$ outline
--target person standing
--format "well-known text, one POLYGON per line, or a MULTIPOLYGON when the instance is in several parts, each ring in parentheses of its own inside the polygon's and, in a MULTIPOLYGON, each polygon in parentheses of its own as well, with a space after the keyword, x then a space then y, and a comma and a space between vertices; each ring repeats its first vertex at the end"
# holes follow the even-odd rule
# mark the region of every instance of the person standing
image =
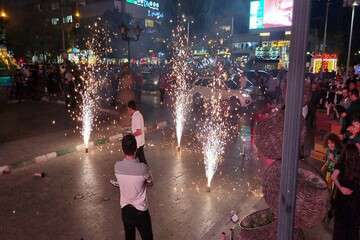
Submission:
POLYGON ((148 207, 146 192, 147 192, 147 187, 152 185, 152 179, 147 165, 138 161, 135 156, 137 148, 137 142, 134 135, 128 134, 122 140, 122 149, 125 155, 124 161, 117 161, 114 167, 115 174, 120 190, 120 203, 122 212, 122 216, 125 232, 125 240, 136 240, 136 230, 137 228, 141 236, 142 240, 152 240, 153 238, 151 219, 148 207))
POLYGON ((349 92, 348 88, 343 87, 342 92, 341 99, 339 105, 343 106, 346 109, 350 106, 351 102, 351 100, 349 96, 349 92))
POLYGON ((131 126, 132 134, 135 136, 137 145, 136 157, 138 158, 140 162, 147 164, 144 153, 145 138, 144 125, 144 121, 143 116, 137 108, 135 101, 132 100, 128 102, 128 112, 131 118, 131 126))
POLYGON ((335 219, 333 236, 333 240, 359 240, 360 212, 360 163, 359 150, 355 144, 348 144, 343 152, 341 160, 335 167, 335 169, 332 175, 332 179, 338 189, 335 200, 335 219))
POLYGON ((347 110, 348 115, 351 121, 354 115, 360 113, 360 104, 359 91, 357 89, 353 89, 352 91, 351 89, 350 96, 351 102, 347 110))
POLYGON ((119 84, 119 102, 122 106, 126 108, 126 102, 127 104, 129 100, 135 99, 134 90, 134 78, 132 73, 128 65, 127 65, 122 68, 122 71, 119 84))
POLYGON ((312 84, 311 97, 308 106, 307 123, 308 125, 311 129, 314 128, 316 119, 316 111, 322 97, 322 95, 318 84, 312 84))

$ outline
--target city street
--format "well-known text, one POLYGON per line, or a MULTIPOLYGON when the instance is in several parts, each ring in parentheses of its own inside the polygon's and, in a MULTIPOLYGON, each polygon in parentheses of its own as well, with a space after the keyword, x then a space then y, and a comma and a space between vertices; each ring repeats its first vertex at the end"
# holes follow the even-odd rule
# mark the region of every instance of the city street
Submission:
MULTIPOLYGON (((29 166, 16 170, 9 175, 2 176, 0 190, 1 197, 0 204, 1 212, 0 221, 6 223, 1 228, 4 239, 98 239, 122 239, 123 233, 123 228, 121 220, 118 189, 112 186, 108 181, 114 178, 113 166, 116 161, 122 159, 119 142, 91 149, 89 154, 78 152, 54 159, 48 162, 29 166), (38 178, 31 176, 38 172, 46 172, 46 178, 38 178)), ((149 191, 149 200, 155 239, 211 239, 219 235, 224 225, 229 224, 230 210, 235 210, 242 216, 248 214, 261 197, 259 178, 263 164, 254 158, 249 151, 245 157, 240 156, 241 147, 239 142, 235 142, 228 146, 228 151, 223 162, 214 178, 211 193, 206 192, 206 181, 202 154, 198 150, 194 150, 190 137, 186 136, 184 140, 184 145, 188 144, 180 153, 176 151, 173 130, 168 128, 147 134, 146 154, 154 179, 154 185, 149 191)))
POLYGON ((360 240, 360 33, 360 0, 298 0, 0 0, 0 240, 301 240, 360 240))

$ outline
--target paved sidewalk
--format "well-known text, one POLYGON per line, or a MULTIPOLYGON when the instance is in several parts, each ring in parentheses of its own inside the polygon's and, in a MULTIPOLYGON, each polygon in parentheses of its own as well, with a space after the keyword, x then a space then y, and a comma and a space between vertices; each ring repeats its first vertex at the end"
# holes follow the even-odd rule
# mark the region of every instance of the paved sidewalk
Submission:
MULTIPOLYGON (((24 163, 31 162, 34 158, 44 154, 59 151, 65 151, 78 145, 82 144, 82 138, 79 130, 76 125, 81 127, 81 123, 74 122, 68 115, 63 104, 55 102, 47 102, 27 101, 20 103, 13 103, 3 104, 0 109, 0 117, 2 124, 0 127, 0 166, 8 165, 15 166, 20 166, 24 163)), ((109 106, 104 106, 99 113, 100 122, 98 127, 92 132, 91 141, 102 139, 121 133, 122 129, 130 126, 130 119, 126 112, 126 108, 116 108, 109 106)), ((141 106, 147 126, 155 124, 161 121, 167 120, 168 113, 157 102, 157 97, 147 95, 143 95, 143 102, 141 106)))

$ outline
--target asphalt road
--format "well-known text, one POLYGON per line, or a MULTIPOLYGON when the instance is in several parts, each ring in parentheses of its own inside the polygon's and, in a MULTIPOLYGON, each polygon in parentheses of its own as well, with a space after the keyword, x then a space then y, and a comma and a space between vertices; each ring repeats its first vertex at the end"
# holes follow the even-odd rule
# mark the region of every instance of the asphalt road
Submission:
MULTIPOLYGON (((79 152, 61 157, 48 162, 19 169, 8 175, 1 176, 0 195, 0 237, 7 240, 18 239, 24 240, 31 239, 43 240, 56 239, 76 240, 124 239, 119 200, 119 190, 110 184, 109 180, 114 178, 113 166, 116 161, 122 159, 119 143, 92 149, 89 154, 79 152), (35 172, 45 172, 47 176, 43 178, 32 177, 35 172)), ((154 179, 154 185, 149 191, 148 195, 155 239, 211 239, 210 237, 219 236, 221 227, 229 221, 231 210, 236 210, 240 216, 248 214, 253 205, 261 198, 259 180, 263 164, 253 156, 248 148, 246 157, 241 156, 242 147, 239 139, 228 146, 224 162, 220 166, 213 180, 211 193, 206 192, 206 181, 202 153, 194 148, 199 143, 193 142, 191 137, 185 136, 183 141, 185 146, 179 154, 175 149, 173 131, 168 129, 163 131, 159 131, 147 136, 146 154, 154 179)))

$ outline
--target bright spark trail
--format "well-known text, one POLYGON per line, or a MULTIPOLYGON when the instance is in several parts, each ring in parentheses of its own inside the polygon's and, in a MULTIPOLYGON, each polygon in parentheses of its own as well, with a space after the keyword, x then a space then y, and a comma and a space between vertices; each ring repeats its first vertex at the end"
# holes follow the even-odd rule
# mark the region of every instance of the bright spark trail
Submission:
POLYGON ((189 80, 193 77, 193 73, 191 65, 191 61, 192 57, 191 50, 186 42, 188 42, 186 37, 185 28, 179 25, 173 32, 173 53, 174 55, 171 61, 172 69, 171 76, 175 81, 174 86, 174 91, 172 95, 174 100, 174 111, 173 111, 175 123, 177 144, 179 150, 181 145, 181 140, 183 133, 186 121, 191 108, 191 97, 189 91, 189 80))
POLYGON ((94 110, 95 105, 94 101, 91 97, 87 91, 83 95, 83 102, 81 107, 82 111, 82 129, 81 133, 83 137, 83 141, 86 149, 88 149, 89 145, 90 135, 91 135, 92 127, 94 119, 94 110))
POLYGON ((105 56, 113 50, 109 46, 111 41, 109 32, 103 25, 102 19, 98 18, 94 23, 88 26, 89 33, 89 37, 86 41, 86 45, 89 51, 93 55, 91 61, 88 60, 81 65, 81 71, 80 84, 77 85, 76 91, 80 93, 81 98, 80 107, 80 118, 82 121, 81 133, 86 151, 87 152, 88 150, 91 134, 94 128, 98 123, 97 113, 99 106, 99 102, 101 99, 99 92, 108 76, 109 66, 104 56, 105 56))
POLYGON ((208 191, 210 189, 212 180, 220 163, 222 162, 226 144, 229 139, 229 128, 226 124, 226 117, 228 108, 223 106, 223 97, 220 92, 213 91, 215 89, 219 89, 223 88, 227 77, 224 69, 222 63, 217 59, 212 73, 210 86, 212 89, 210 99, 208 99, 204 102, 206 119, 201 130, 202 149, 204 157, 205 172, 206 174, 208 191))

